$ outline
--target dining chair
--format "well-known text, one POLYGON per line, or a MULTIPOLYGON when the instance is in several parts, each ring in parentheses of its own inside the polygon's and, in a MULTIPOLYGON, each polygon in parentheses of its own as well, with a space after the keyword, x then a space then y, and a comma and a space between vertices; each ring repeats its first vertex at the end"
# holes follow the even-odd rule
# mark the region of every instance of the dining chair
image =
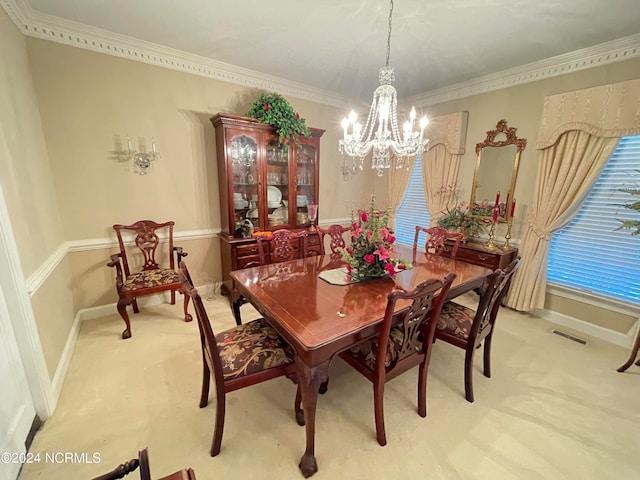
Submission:
MULTIPOLYGON (((95 478, 92 480, 118 480, 139 468, 140 480, 151 480, 150 468, 148 454, 148 448, 145 448, 138 452, 138 457, 130 460, 120 465, 110 472, 95 478)), ((185 468, 156 480, 196 480, 194 470, 190 468, 185 468)))
MULTIPOLYGON (((225 418, 226 394, 230 392, 282 376, 286 376, 297 384, 294 350, 264 319, 260 318, 221 332, 216 335, 213 330, 202 300, 197 290, 193 286, 186 264, 183 260, 178 267, 184 292, 192 298, 199 327, 203 362, 203 375, 200 402, 199 406, 204 409, 208 404, 210 383, 212 376, 215 384, 217 408, 215 426, 210 455, 215 456, 220 453, 225 418)), ((304 417, 301 407, 301 395, 298 387, 296 394, 294 407, 296 419, 300 425, 304 425, 304 417)))
POLYGON ((413 291, 394 290, 388 294, 386 309, 379 336, 364 341, 341 353, 340 357, 373 383, 375 423, 378 443, 382 446, 386 445, 386 437, 383 408, 384 390, 385 383, 419 364, 418 385, 418 413, 422 418, 427 416, 426 399, 427 377, 437 319, 447 294, 455 277, 455 273, 450 273, 442 279, 431 279, 419 284, 413 291), (403 304, 410 302, 407 308, 399 313, 395 312, 397 302, 403 304))
POLYGON ((445 246, 445 242, 448 240, 453 241, 453 245, 451 251, 451 258, 455 258, 459 247, 463 237, 461 233, 451 232, 442 227, 436 226, 428 228, 420 226, 416 226, 413 247, 414 252, 417 251, 419 244, 419 238, 421 231, 426 234, 425 248, 425 253, 440 255, 443 253, 445 246))
POLYGON ((322 250, 322 254, 325 254, 325 237, 330 238, 329 245, 331 254, 336 254, 340 253, 338 249, 347 247, 343 234, 346 232, 350 232, 351 228, 337 224, 333 224, 326 228, 317 227, 320 237, 320 242, 322 250))
POLYGON ((271 235, 261 235, 257 237, 258 252, 261 265, 265 265, 271 263, 278 263, 308 256, 309 249, 308 242, 308 232, 305 230, 295 232, 285 229, 280 229, 272 232, 271 235), (303 240, 301 246, 297 245, 301 237, 303 240))
MULTIPOLYGON (((268 234, 259 235, 256 238, 259 256, 259 264, 263 265, 283 262, 299 258, 304 258, 308 256, 310 251, 308 240, 308 232, 304 230, 298 232, 294 232, 284 229, 280 229, 268 234), (301 237, 303 239, 301 248, 298 242, 301 237)), ((232 302, 231 307, 237 326, 242 324, 241 312, 240 307, 246 303, 245 297, 239 296, 236 301, 232 302)))
MULTIPOLYGON (((136 298, 167 291, 171 291, 171 304, 175 304, 175 291, 181 292, 181 285, 175 265, 188 255, 182 248, 173 245, 173 232, 174 222, 157 223, 150 220, 140 220, 131 225, 113 225, 117 238, 120 252, 110 256, 110 262, 106 265, 116 269, 116 288, 119 299, 117 305, 117 310, 124 321, 126 327, 122 334, 122 339, 131 338, 131 330, 130 319, 127 312, 127 306, 132 304, 134 313, 140 313, 136 298), (160 234, 166 238, 166 248, 160 248, 160 234), (165 260, 168 264, 163 266, 157 261, 156 256, 165 260), (128 235, 126 244, 122 235, 128 235), (141 269, 133 272, 134 266, 141 269)), ((184 317, 186 323, 193 319, 188 312, 189 296, 184 295, 184 317)))
POLYGON ((436 340, 442 340, 465 350, 465 365, 464 369, 465 387, 465 396, 468 402, 474 402, 473 383, 473 364, 474 354, 484 340, 484 350, 483 354, 484 366, 484 375, 489 379, 491 375, 490 357, 492 340, 496 320, 503 298, 507 291, 513 275, 520 263, 520 256, 511 262, 505 269, 496 269, 487 279, 479 299, 478 307, 474 310, 452 301, 445 303, 438 319, 435 335, 436 340))

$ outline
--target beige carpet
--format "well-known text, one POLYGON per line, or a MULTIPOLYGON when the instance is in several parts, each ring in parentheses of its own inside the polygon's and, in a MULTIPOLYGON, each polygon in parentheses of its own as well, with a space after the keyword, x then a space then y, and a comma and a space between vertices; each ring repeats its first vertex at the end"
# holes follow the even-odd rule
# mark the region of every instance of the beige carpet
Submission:
MULTIPOLYGON (((316 479, 581 479, 640 479, 640 367, 633 366, 623 375, 614 370, 626 360, 629 351, 592 338, 586 347, 551 333, 553 324, 505 309, 499 316, 493 344, 493 378, 487 379, 481 373, 481 354, 476 357, 474 404, 467 403, 463 394, 463 351, 445 343, 436 342, 429 374, 427 419, 417 416, 417 368, 388 383, 384 394, 388 445, 380 448, 375 439, 372 384, 338 359, 332 366, 329 392, 319 398, 317 414, 316 455, 319 467, 316 479)), ((215 407, 213 388, 208 408, 198 409, 202 365, 197 324, 181 322, 180 306, 161 305, 144 309, 132 319, 133 338, 124 341, 119 338, 123 323, 117 314, 83 323, 57 410, 34 439, 30 452, 63 452, 99 454, 100 463, 46 462, 24 465, 20 480, 91 479, 134 457, 139 449, 149 447, 153 479, 187 466, 194 468, 198 479, 303 479, 297 466, 304 449, 304 429, 296 424, 293 413, 295 385, 283 378, 228 394, 225 431, 220 455, 212 459, 208 454, 213 430, 215 407)), ((220 297, 206 303, 214 328, 219 331, 234 325, 227 301, 220 297)), ((245 320, 254 317, 248 305, 242 309, 245 320)), ((126 478, 139 478, 137 471, 126 478)))

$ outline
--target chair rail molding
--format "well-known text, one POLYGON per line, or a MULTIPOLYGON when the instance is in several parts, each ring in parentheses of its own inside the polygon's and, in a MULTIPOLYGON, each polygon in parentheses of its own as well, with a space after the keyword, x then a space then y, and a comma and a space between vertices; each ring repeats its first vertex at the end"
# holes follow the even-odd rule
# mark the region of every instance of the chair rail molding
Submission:
MULTIPOLYGON (((29 297, 33 297, 39 288, 53 272, 57 266, 61 263, 68 253, 113 248, 118 246, 117 240, 112 236, 107 238, 99 238, 80 240, 66 241, 59 245, 53 253, 27 278, 26 282, 27 290, 29 297)), ((216 229, 210 229, 186 231, 174 233, 174 240, 183 240, 183 241, 204 239, 217 237, 222 230, 218 228, 216 229)), ((124 243, 128 245, 133 245, 133 241, 124 243)), ((161 242, 166 241, 166 238, 160 237, 161 242)))

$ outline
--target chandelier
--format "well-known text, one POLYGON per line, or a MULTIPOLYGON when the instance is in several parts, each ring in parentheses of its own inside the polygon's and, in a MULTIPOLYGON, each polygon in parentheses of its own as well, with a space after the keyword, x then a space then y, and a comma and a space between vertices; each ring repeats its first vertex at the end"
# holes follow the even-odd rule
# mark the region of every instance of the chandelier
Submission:
POLYGON ((427 116, 422 117, 419 122, 419 130, 414 130, 416 117, 415 107, 411 109, 408 121, 404 123, 402 137, 398 128, 397 109, 397 91, 392 85, 395 80, 394 69, 389 64, 393 3, 391 0, 388 24, 388 32, 386 62, 379 72, 380 85, 374 92, 370 111, 364 127, 357 121, 357 114, 352 110, 347 118, 342 119, 343 139, 339 140, 339 150, 343 157, 342 173, 345 181, 363 169, 365 158, 371 153, 371 167, 376 170, 378 176, 382 176, 383 170, 392 167, 401 168, 411 166, 410 159, 423 152, 428 140, 423 138, 424 129, 428 123, 427 116))

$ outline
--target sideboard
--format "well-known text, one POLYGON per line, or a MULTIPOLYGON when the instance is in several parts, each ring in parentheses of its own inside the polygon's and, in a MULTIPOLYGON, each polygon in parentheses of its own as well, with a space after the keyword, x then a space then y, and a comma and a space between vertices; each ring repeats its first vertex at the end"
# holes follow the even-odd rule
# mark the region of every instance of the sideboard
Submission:
MULTIPOLYGON (((506 268, 517 256, 519 250, 513 246, 503 250, 499 245, 494 249, 488 249, 482 242, 476 241, 469 241, 460 244, 456 255, 456 259, 495 270, 499 268, 506 268)), ((451 257, 452 244, 447 243, 442 254, 444 256, 451 257)))

